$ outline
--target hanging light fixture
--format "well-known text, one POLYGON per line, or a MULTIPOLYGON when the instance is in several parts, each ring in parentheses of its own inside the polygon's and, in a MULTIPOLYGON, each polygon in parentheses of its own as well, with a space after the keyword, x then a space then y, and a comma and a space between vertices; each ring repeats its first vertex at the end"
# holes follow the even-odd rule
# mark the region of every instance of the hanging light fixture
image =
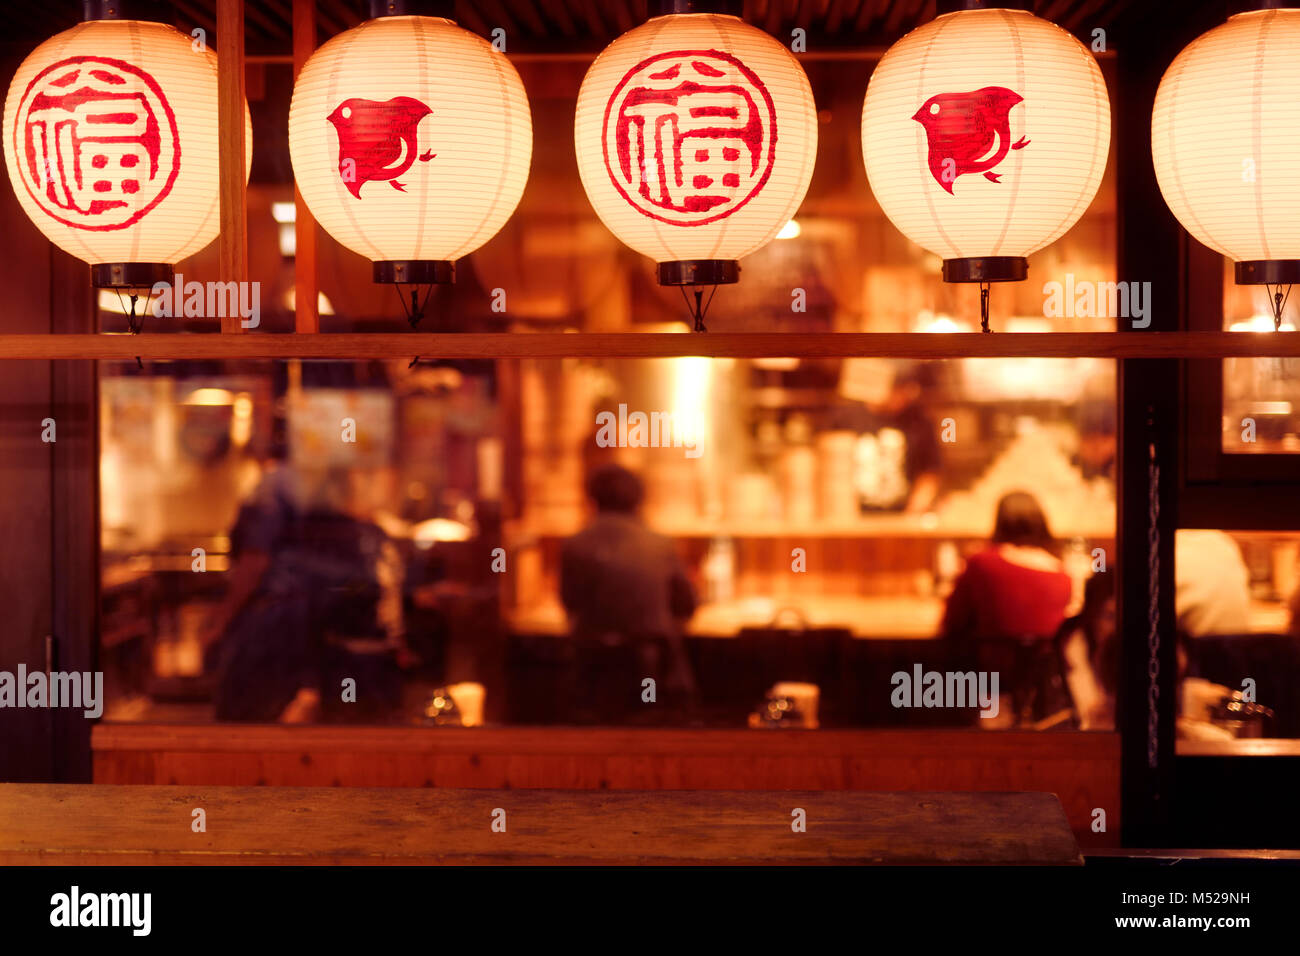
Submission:
MULTIPOLYGON (((142 0, 85 0, 84 22, 44 42, 23 61, 11 81, 5 104, 3 127, 4 154, 11 184, 25 213, 54 244, 91 264, 95 287, 132 291, 131 329, 138 332, 134 291, 173 281, 173 264, 205 247, 219 232, 217 57, 204 43, 152 18, 158 5, 142 0)), ((246 113, 246 170, 251 158, 251 130, 246 113)))
POLYGON ((1013 4, 969 0, 939 5, 950 10, 904 37, 887 51, 870 78, 863 109, 862 144, 868 181, 885 214, 909 239, 942 257, 944 281, 980 283, 982 329, 988 332, 988 283, 1026 279, 1029 255, 1058 239, 1077 221, 1096 193, 1106 164, 1110 137, 1110 108, 1104 80, 1092 54, 1069 33, 1013 4))
POLYGON ((498 232, 519 203, 529 172, 532 146, 531 116, 525 90, 516 69, 484 39, 457 26, 451 18, 454 3, 411 0, 371 0, 371 19, 327 41, 303 66, 294 89, 289 118, 289 142, 292 165, 302 197, 321 226, 341 244, 373 261, 373 281, 396 285, 411 325, 417 324, 435 284, 455 282, 455 260, 474 251, 498 232), (411 284, 409 306, 402 286, 411 284), (419 287, 429 286, 422 303, 419 287))
POLYGON ((1270 293, 1275 329, 1280 328, 1283 308, 1291 285, 1300 280, 1300 158, 1296 133, 1300 119, 1300 9, 1267 8, 1239 14, 1193 41, 1177 56, 1161 80, 1155 99, 1152 120, 1152 151, 1157 180, 1166 203, 1184 228, 1203 244, 1234 261, 1237 284, 1264 284, 1270 293))
POLYGON ((597 215, 622 242, 657 261, 660 285, 694 288, 692 311, 696 331, 704 331, 704 288, 738 282, 739 259, 769 243, 793 217, 808 188, 815 161, 817 137, 815 105, 806 75, 792 54, 768 34, 738 19, 740 3, 699 0, 651 0, 651 19, 617 39, 593 63, 582 83, 576 108, 575 143, 581 181, 597 215))

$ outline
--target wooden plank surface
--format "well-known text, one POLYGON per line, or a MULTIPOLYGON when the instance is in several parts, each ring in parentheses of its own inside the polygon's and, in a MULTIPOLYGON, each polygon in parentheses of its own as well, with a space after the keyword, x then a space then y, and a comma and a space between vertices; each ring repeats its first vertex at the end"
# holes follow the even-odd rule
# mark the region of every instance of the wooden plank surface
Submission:
POLYGON ((719 333, 697 334, 627 333, 409 333, 259 333, 230 337, 212 334, 126 333, 43 335, 0 334, 0 359, 146 359, 247 358, 302 359, 481 358, 602 357, 639 358, 691 356, 734 357, 886 357, 925 360, 983 357, 1217 358, 1222 357, 1300 357, 1300 332, 1260 333, 1202 332, 935 334, 877 333, 719 333))
POLYGON ((599 790, 1042 791, 1057 794, 1078 841, 1087 848, 1116 843, 1121 822, 1118 735, 1106 733, 1045 733, 951 729, 773 731, 709 729, 530 727, 441 728, 336 726, 99 724, 93 729, 94 781, 106 784, 207 786, 220 785, 599 790), (1093 831, 1095 808, 1106 811, 1107 831, 1093 831))
POLYGON ((1041 793, 935 793, 663 791, 659 792, 435 790, 209 787, 142 787, 91 785, 0 784, 0 865, 499 864, 633 864, 637 865, 944 864, 1077 865, 1083 861, 1056 797, 1041 793), (206 833, 191 832, 192 810, 206 812, 206 833), (793 832, 794 809, 806 812, 806 832, 793 832), (497 811, 504 811, 505 833, 492 830, 497 811))

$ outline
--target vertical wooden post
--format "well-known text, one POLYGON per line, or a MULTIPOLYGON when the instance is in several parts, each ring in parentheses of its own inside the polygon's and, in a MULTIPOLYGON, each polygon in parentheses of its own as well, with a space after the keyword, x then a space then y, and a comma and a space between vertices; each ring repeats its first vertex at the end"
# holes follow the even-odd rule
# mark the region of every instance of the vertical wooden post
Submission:
MULTIPOLYGON (((221 281, 248 282, 244 107, 245 101, 244 12, 243 0, 217 0, 218 111, 220 168, 220 217, 219 254, 221 281)), ((242 332, 243 328, 240 315, 222 317, 222 332, 242 332)))
MULTIPOLYGON (((48 492, 50 507, 50 637, 53 641, 51 670, 87 672, 99 670, 100 606, 99 361, 56 361, 50 363, 51 395, 50 414, 57 420, 58 441, 48 444, 51 468, 48 492)), ((55 334, 97 331, 96 293, 86 281, 85 263, 50 246, 50 331, 55 334)), ((90 783, 92 778, 90 729, 82 711, 58 708, 49 712, 52 744, 52 780, 90 783)), ((19 499, 24 508, 31 506, 31 499, 19 499)), ((32 561, 30 573, 35 574, 39 566, 32 561)))
MULTIPOLYGON (((1173 830, 1176 799, 1175 750, 1177 679, 1174 549, 1182 455, 1179 360, 1126 359, 1118 363, 1119 411, 1117 496, 1119 522, 1117 563, 1106 573, 1114 575, 1121 663, 1117 696, 1117 728, 1121 731, 1122 839, 1124 846, 1178 846, 1173 830)), ((1118 210, 1117 279, 1150 282, 1155 303, 1149 332, 1120 328, 1123 335, 1138 336, 1180 330, 1185 302, 1178 223, 1161 201, 1152 166, 1132 160, 1151 151, 1150 114, 1164 67, 1200 30, 1181 20, 1177 30, 1162 30, 1153 11, 1135 11, 1124 19, 1126 35, 1159 36, 1155 54, 1124 49, 1117 58, 1118 88, 1124 91, 1117 124, 1120 161, 1116 175, 1118 210)))
MULTIPOLYGON (((296 209, 295 230, 295 331, 301 333, 319 332, 317 262, 315 222, 295 182, 294 192, 296 209)), ((293 0, 292 15, 294 81, 316 46, 315 0, 293 0)))

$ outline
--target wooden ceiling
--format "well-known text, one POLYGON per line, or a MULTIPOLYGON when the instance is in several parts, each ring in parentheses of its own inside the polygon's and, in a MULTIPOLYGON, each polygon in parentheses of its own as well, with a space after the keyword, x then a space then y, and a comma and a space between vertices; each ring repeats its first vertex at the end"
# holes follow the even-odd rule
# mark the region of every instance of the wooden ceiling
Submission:
MULTIPOLYGON (((646 19, 648 0, 456 0, 457 21, 470 30, 487 36, 496 26, 505 28, 510 52, 598 52, 614 38, 646 19)), ((807 30, 809 48, 883 48, 936 15, 936 0, 744 0, 744 18, 781 38, 797 27, 807 30)), ((291 0, 247 0, 246 5, 246 50, 253 55, 287 55, 291 49, 291 0)), ((1107 28, 1136 0, 1032 0, 1033 11, 1084 38, 1096 28, 1107 28)), ((80 0, 58 0, 48 4, 11 4, 7 12, 9 40, 36 43, 78 21, 80 0)), ((319 41, 360 23, 368 14, 367 0, 316 0, 319 41)), ((215 0, 172 0, 176 26, 190 29, 197 26, 215 35, 215 0)))

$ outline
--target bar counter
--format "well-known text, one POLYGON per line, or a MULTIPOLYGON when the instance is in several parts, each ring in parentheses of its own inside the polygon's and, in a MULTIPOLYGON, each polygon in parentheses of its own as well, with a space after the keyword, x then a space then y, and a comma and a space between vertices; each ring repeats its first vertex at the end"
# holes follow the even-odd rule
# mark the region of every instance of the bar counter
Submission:
POLYGON ((1079 844, 1089 846, 1118 845, 1120 826, 1119 735, 1107 733, 986 732, 975 730, 742 730, 540 727, 450 728, 241 725, 98 724, 92 733, 95 784, 301 787, 639 791, 695 790, 700 791, 1043 791, 1056 794, 1079 844), (1094 832, 1095 808, 1106 810, 1106 830, 1094 832))
MULTIPOLYGON (((868 640, 925 640, 938 638, 945 605, 940 598, 916 596, 809 596, 791 599, 752 597, 702 604, 685 627, 690 637, 734 638, 743 628, 763 628, 792 625, 810 628, 847 628, 854 638, 868 640)), ((513 613, 506 620, 515 633, 562 636, 570 633, 566 615, 558 600, 549 600, 513 613)), ((1289 608, 1281 601, 1252 600, 1250 607, 1250 633, 1285 634, 1289 625, 1289 608)))
POLYGON ((0 789, 0 865, 464 865, 668 865, 921 864, 1082 865, 1082 858, 1056 797, 1043 793, 647 792, 352 789, 4 784, 0 789), (195 832, 196 810, 202 809, 205 828, 195 832))
MULTIPOLYGON (((939 599, 919 597, 865 597, 816 596, 799 599, 742 598, 705 604, 699 607, 685 629, 690 637, 734 638, 742 629, 780 626, 802 628, 846 627, 858 639, 923 640, 937 638, 944 607, 939 599)), ((548 601, 509 616, 508 622, 512 631, 524 634, 566 636, 570 633, 567 618, 559 601, 548 601)))

